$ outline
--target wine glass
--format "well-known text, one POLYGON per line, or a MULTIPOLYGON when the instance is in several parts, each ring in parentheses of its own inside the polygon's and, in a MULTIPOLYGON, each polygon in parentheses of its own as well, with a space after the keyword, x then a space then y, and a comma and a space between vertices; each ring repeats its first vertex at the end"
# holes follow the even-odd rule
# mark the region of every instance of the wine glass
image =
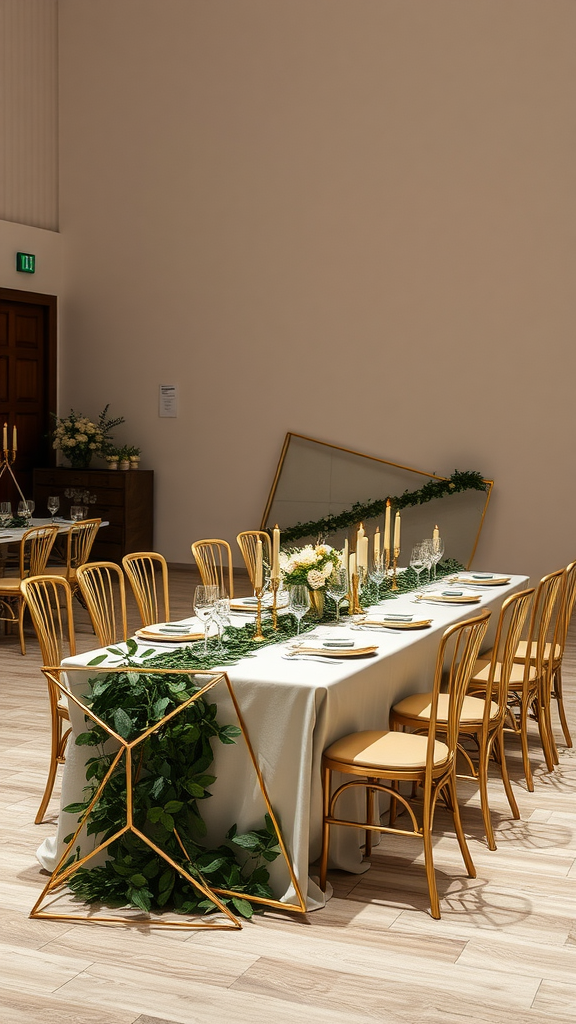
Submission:
POLYGON ((432 538, 432 559, 434 574, 434 580, 436 580, 436 566, 440 561, 444 553, 444 543, 441 537, 437 536, 432 538))
POLYGON ((290 612, 294 615, 297 620, 297 636, 300 632, 300 626, 301 620, 310 608, 310 597, 307 585, 298 584, 300 585, 294 585, 289 588, 289 604, 290 612))
POLYGON ((422 542, 412 548, 410 559, 410 565, 417 577, 416 594, 418 594, 420 586, 420 576, 426 565, 422 542))
POLYGON ((336 605, 336 622, 340 623, 340 605, 342 601, 348 593, 349 588, 348 581, 348 573, 345 567, 335 567, 333 571, 327 580, 326 587, 326 592, 336 605))
POLYGON ((428 584, 432 582, 431 572, 433 561, 433 542, 431 538, 427 538, 421 542, 421 546, 424 564, 428 571, 428 584))
POLYGON ((52 524, 54 521, 54 517, 60 506, 60 500, 58 496, 49 496, 47 502, 47 508, 50 513, 52 517, 52 524))
POLYGON ((219 587, 214 585, 199 585, 195 588, 193 605, 195 614, 203 623, 204 627, 204 655, 207 655, 208 643, 208 632, 210 623, 214 613, 215 606, 219 598, 219 587))
POLYGON ((0 503, 0 526, 6 527, 10 521, 12 517, 12 507, 10 501, 4 501, 0 503))
POLYGON ((223 646, 222 640, 225 628, 231 624, 230 615, 230 600, 226 591, 221 589, 217 600, 214 605, 214 617, 218 630, 218 643, 217 650, 220 655, 226 652, 223 646))
POLYGON ((380 587, 386 576, 385 561, 383 556, 374 559, 369 576, 370 579, 375 585, 377 593, 377 600, 380 600, 380 587))
POLYGON ((78 505, 70 505, 70 517, 72 521, 77 522, 83 520, 85 516, 85 507, 78 505))
POLYGON ((31 520, 32 514, 35 508, 35 502, 31 500, 21 500, 18 504, 18 516, 24 518, 29 522, 31 520))

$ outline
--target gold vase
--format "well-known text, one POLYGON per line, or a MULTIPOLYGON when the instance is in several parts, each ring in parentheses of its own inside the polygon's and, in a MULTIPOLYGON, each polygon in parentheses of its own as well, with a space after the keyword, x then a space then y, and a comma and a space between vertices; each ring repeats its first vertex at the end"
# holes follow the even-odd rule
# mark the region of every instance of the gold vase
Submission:
POLYGON ((325 595, 324 589, 309 589, 310 601, 310 615, 318 620, 322 619, 324 613, 325 595))

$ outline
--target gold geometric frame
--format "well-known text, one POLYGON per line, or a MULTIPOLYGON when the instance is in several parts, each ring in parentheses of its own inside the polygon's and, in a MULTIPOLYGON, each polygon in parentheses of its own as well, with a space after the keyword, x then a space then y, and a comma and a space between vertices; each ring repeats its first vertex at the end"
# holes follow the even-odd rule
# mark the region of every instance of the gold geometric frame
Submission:
MULTIPOLYGON (((269 798, 263 778, 231 683, 226 673, 192 669, 148 668, 144 666, 130 667, 131 672, 149 675, 158 674, 208 676, 208 682, 196 693, 132 741, 125 740, 96 715, 59 678, 75 671, 101 673, 126 673, 126 666, 100 666, 96 667, 86 666, 42 667, 43 673, 63 694, 119 744, 119 750, 80 820, 55 869, 30 913, 29 917, 53 920, 86 921, 97 923, 117 923, 142 927, 143 917, 129 917, 67 914, 46 910, 43 905, 50 895, 63 887, 73 874, 127 832, 134 834, 192 885, 215 904, 228 919, 229 923, 216 922, 209 918, 180 921, 159 921, 154 918, 147 922, 160 927, 193 929, 197 928, 242 929, 242 923, 217 896, 236 896, 271 907, 301 913, 306 913, 306 904, 269 798), (194 878, 134 825, 133 808, 132 752, 146 739, 221 682, 225 682, 257 777, 266 808, 274 826, 279 845, 297 897, 298 903, 286 903, 272 898, 260 897, 208 885, 194 878), (111 837, 80 859, 70 864, 66 863, 93 808, 99 799, 106 784, 124 754, 126 778, 126 824, 111 837)), ((175 828, 175 837, 187 858, 188 854, 175 828)))
MULTIPOLYGON (((260 529, 265 532, 268 518, 274 499, 284 462, 287 455, 291 439, 296 438, 375 462, 421 475, 429 479, 444 481, 450 479, 434 473, 430 473, 400 464, 351 449, 294 432, 287 432, 285 438, 271 488, 263 514, 260 529)), ((478 529, 468 563, 467 568, 471 566, 478 544, 486 513, 494 484, 493 480, 483 479, 487 494, 478 529)))

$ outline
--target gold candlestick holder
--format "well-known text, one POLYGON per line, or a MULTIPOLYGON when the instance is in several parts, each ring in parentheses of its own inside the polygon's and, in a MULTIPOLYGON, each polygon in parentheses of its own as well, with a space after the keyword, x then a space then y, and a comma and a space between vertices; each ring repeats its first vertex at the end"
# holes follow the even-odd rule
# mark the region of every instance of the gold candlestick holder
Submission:
POLYGON ((400 549, 394 549, 393 567, 392 580, 392 584, 391 591, 397 591, 398 589, 397 581, 396 577, 397 573, 397 561, 400 553, 400 549))
POLYGON ((271 586, 273 594, 272 613, 272 621, 273 629, 276 630, 278 629, 277 603, 277 596, 280 584, 280 578, 271 578, 271 586))
POLYGON ((263 586, 259 588, 255 588, 255 595, 257 599, 257 610, 256 617, 255 632, 252 639, 256 642, 260 642, 265 640, 265 636, 263 635, 261 627, 262 619, 262 599, 264 591, 264 587, 263 586))
POLYGON ((16 460, 16 449, 9 449, 5 448, 0 451, 0 479, 6 470, 12 478, 15 485, 23 502, 26 500, 13 471, 12 466, 16 460))
POLYGON ((365 611, 364 610, 359 601, 359 588, 360 578, 358 573, 353 573, 351 579, 351 597, 349 609, 349 616, 361 614, 365 611))

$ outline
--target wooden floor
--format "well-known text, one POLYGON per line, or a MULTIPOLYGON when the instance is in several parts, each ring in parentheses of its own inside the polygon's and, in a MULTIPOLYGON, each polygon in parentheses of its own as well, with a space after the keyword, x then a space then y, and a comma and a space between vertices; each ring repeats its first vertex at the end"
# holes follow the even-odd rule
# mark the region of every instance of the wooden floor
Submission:
MULTIPOLYGON (((359 1024, 363 1022, 450 1024, 473 1022, 536 1024, 576 1021, 576 752, 559 745, 561 764, 552 776, 545 773, 534 733, 535 793, 529 794, 520 780, 518 752, 510 742, 510 767, 523 820, 512 821, 497 779, 490 784, 498 850, 489 853, 483 840, 478 798, 472 787, 462 786, 463 815, 478 878, 466 878, 454 836, 440 834, 445 819, 439 814, 435 857, 443 920, 434 922, 429 914, 419 841, 387 837, 373 856, 371 871, 361 876, 332 873, 335 895, 324 910, 301 917, 271 912, 246 925, 242 932, 175 933, 28 920, 28 913, 46 879, 35 858, 35 848, 53 830, 58 801, 51 803, 52 818, 40 827, 33 824, 45 780, 49 734, 46 696, 36 641, 30 634, 28 655, 21 657, 16 637, 0 637, 0 680, 2 699, 0 934, 0 1021, 12 1024, 146 1024, 210 1024, 222 1018, 230 1022, 295 1022, 309 1024, 359 1024)), ((173 617, 189 612, 194 580, 191 573, 172 573, 173 617)), ((576 735, 576 631, 572 633, 565 669, 569 716, 576 735)), ((78 614, 80 650, 95 646, 83 612, 78 614)))

